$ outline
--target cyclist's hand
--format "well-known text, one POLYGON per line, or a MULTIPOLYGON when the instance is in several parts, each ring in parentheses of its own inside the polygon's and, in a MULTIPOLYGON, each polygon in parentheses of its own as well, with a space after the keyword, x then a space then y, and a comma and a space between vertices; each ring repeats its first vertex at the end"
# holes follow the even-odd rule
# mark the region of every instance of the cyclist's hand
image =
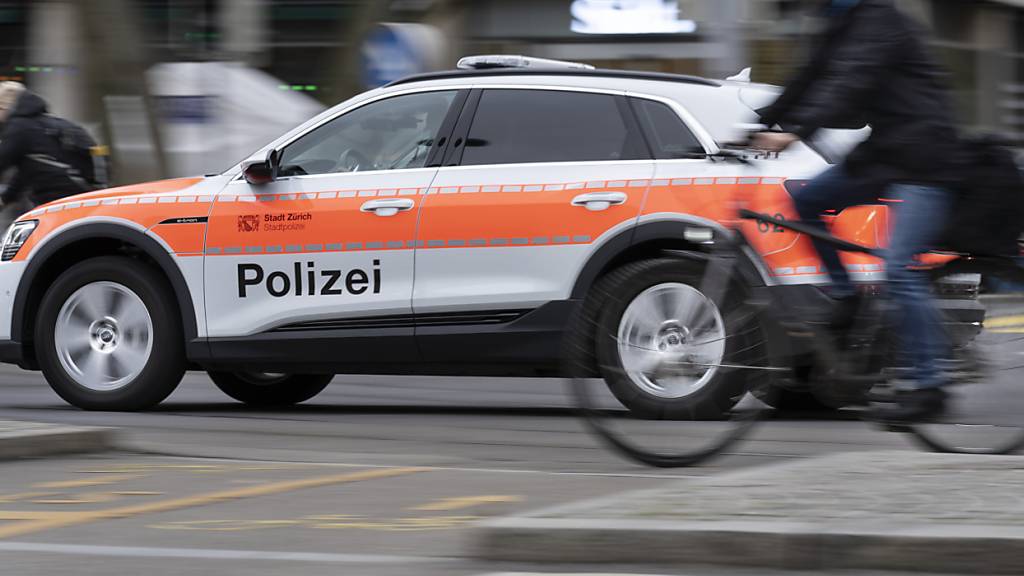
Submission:
POLYGON ((751 148, 771 153, 778 153, 783 151, 800 139, 794 134, 789 133, 771 132, 761 132, 753 135, 751 141, 751 148))

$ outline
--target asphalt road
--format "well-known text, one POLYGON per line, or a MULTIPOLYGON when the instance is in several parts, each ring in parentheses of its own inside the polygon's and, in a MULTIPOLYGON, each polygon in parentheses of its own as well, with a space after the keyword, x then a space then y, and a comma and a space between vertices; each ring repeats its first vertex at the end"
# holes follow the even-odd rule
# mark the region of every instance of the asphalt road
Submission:
MULTIPOLYGON (((622 460, 597 444, 574 416, 562 382, 555 380, 386 377, 340 377, 318 398, 295 409, 268 411, 251 410, 226 398, 201 374, 189 375, 177 392, 156 411, 133 414, 83 412, 69 407, 53 394, 39 375, 0 367, 0 419, 115 426, 124 430, 123 452, 97 456, 0 463, 0 564, 14 569, 10 574, 268 574, 479 575, 509 572, 551 572, 552 567, 492 566, 466 558, 474 520, 635 489, 653 488, 673 477, 699 475, 827 453, 877 449, 916 449, 905 439, 857 421, 821 415, 784 416, 764 424, 725 457, 701 467, 669 471, 644 468, 622 460)), ((741 572, 694 569, 686 574, 746 574, 741 572)), ((646 574, 680 574, 680 570, 650 568, 646 574)), ((557 570, 595 571, 565 565, 557 570)), ((602 573, 615 572, 615 567, 599 567, 602 573)))

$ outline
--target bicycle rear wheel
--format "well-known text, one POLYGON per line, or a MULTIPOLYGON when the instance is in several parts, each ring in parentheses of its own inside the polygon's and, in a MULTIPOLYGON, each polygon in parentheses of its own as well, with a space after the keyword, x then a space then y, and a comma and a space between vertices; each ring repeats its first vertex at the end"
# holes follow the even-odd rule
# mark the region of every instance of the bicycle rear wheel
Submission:
POLYGON ((572 332, 579 336, 574 354, 576 375, 571 382, 571 392, 587 427, 606 445, 629 460, 656 467, 690 467, 721 453, 742 438, 769 407, 751 393, 768 384, 761 358, 763 345, 755 307, 744 301, 741 288, 729 286, 731 270, 713 261, 700 269, 684 259, 659 259, 625 266, 602 279, 590 294, 572 332), (706 280, 712 274, 723 288, 714 290, 706 280), (624 411, 623 404, 645 409, 624 411))
POLYGON ((1005 454, 1019 451, 1024 445, 1024 272, 1011 259, 960 259, 936 272, 933 287, 944 314, 947 333, 953 345, 953 359, 945 367, 953 382, 946 390, 950 395, 947 413, 930 421, 908 427, 916 439, 928 448, 939 452, 973 454, 1005 454))

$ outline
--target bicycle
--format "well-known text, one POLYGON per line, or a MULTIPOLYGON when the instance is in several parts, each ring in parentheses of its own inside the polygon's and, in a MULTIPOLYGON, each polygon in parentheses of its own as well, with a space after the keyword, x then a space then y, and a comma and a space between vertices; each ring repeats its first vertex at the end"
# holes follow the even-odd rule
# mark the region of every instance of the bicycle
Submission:
MULTIPOLYGON (((819 309, 778 297, 778 291, 751 281, 750 245, 738 224, 745 219, 820 239, 845 252, 881 257, 881 250, 850 242, 805 224, 739 208, 732 227, 695 229, 693 237, 704 237, 700 250, 665 252, 664 257, 632 265, 656 270, 700 262, 704 273, 690 282, 668 282, 644 288, 628 284, 629 270, 607 275, 588 298, 576 320, 571 356, 577 367, 570 388, 585 423, 607 446, 633 461, 657 467, 692 466, 722 454, 743 438, 770 412, 778 397, 799 382, 822 403, 868 414, 864 407, 892 393, 886 386, 900 370, 893 352, 897 335, 887 326, 893 316, 882 297, 863 298, 850 328, 840 336, 831 332, 819 309), (664 390, 679 389, 678 382, 696 383, 711 371, 739 371, 742 383, 728 399, 727 418, 717 421, 637 419, 622 413, 591 378, 633 368, 647 381, 664 384, 664 390), (638 300, 637 295, 650 295, 650 310, 687 310, 688 318, 665 316, 647 321, 653 328, 640 326, 645 320, 624 314, 616 333, 600 329, 602 313, 638 300), (620 355, 635 356, 642 360, 618 363, 625 368, 595 364, 595 346, 612 346, 620 355), (797 344, 789 354, 768 354, 769 348, 781 341, 797 344), (690 300, 689 309, 667 301, 672 298, 690 300)), ((953 382, 951 408, 944 416, 922 423, 877 423, 885 430, 910 434, 922 447, 946 453, 1007 454, 1024 448, 1024 390, 1013 390, 1024 385, 1024 270, 1015 257, 985 257, 946 252, 933 254, 927 268, 953 354, 943 362, 953 382)), ((745 155, 727 151, 726 158, 750 163, 745 155)))

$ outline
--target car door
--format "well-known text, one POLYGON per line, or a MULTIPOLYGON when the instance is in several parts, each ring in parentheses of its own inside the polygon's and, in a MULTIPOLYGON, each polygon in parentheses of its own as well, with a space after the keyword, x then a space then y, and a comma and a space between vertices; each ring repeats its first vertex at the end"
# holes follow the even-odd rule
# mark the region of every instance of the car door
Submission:
POLYGON ((420 247, 416 254, 417 275, 413 304, 417 316, 475 311, 530 310, 551 301, 568 299, 577 275, 597 246, 610 236, 635 224, 655 167, 624 96, 616 92, 533 87, 496 87, 473 91, 453 136, 453 146, 422 207, 418 239, 420 247))
MULTIPOLYGON (((442 132, 451 128, 454 117, 444 124, 455 103, 466 98, 454 89, 394 95, 371 101, 317 126, 275 151, 279 161, 277 180, 269 184, 254 186, 241 179, 233 182, 219 195, 211 213, 206 246, 207 261, 205 279, 212 347, 221 339, 244 338, 265 343, 270 354, 288 354, 291 359, 317 356, 323 361, 367 360, 365 346, 334 346, 326 349, 310 345, 312 341, 321 342, 365 336, 368 347, 375 337, 396 337, 387 347, 387 362, 409 360, 416 356, 412 339, 411 306, 416 223, 420 204, 438 169, 429 159, 443 150, 442 132), (390 318, 383 333, 377 319, 390 318)), ((226 342, 221 353, 229 356, 231 347, 226 342)))

